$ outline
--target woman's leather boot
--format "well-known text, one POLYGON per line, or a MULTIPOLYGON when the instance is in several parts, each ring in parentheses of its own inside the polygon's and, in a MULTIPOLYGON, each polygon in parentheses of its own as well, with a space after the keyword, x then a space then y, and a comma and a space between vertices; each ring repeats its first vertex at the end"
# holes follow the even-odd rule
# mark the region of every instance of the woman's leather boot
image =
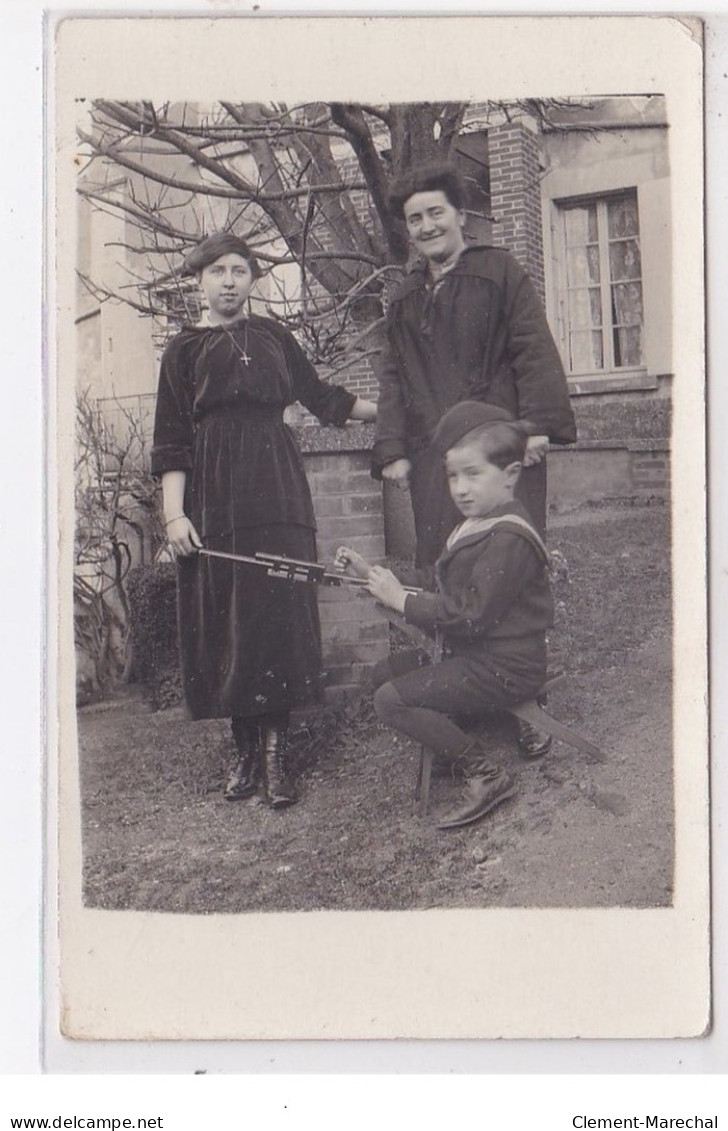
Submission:
POLYGON ((296 803, 298 795, 291 779, 287 748, 288 730, 287 722, 276 721, 266 724, 263 729, 263 777, 266 802, 274 809, 284 808, 296 803))
POLYGON ((261 736, 259 723, 240 717, 233 717, 232 722, 232 730, 237 752, 236 760, 231 770, 224 792, 225 800, 234 801, 249 798, 256 793, 260 776, 261 760, 261 736))

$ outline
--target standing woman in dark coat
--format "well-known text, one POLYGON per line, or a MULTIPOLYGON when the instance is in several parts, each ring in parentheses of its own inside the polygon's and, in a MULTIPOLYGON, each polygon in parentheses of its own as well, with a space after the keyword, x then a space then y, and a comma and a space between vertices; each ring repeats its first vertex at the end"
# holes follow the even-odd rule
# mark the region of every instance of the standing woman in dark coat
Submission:
POLYGON ((298 400, 323 422, 341 425, 348 419, 373 420, 377 409, 344 389, 321 381, 291 334, 270 319, 245 314, 246 302, 260 268, 246 243, 228 231, 207 237, 191 252, 185 263, 186 273, 195 275, 209 307, 205 324, 185 327, 169 343, 162 357, 151 468, 161 477, 167 538, 178 561, 178 618, 182 675, 186 700, 192 719, 230 717, 238 756, 224 794, 231 801, 253 796, 262 777, 266 802, 276 809, 297 801, 285 749, 289 711, 320 700, 320 631, 314 586, 270 579, 262 568, 198 554, 200 548, 252 557, 259 550, 310 561, 316 557, 314 513, 301 455, 283 416, 284 408, 298 400))
POLYGON ((503 408, 522 422, 530 434, 517 493, 543 538, 546 524, 546 454, 550 444, 573 443, 577 435, 563 366, 538 295, 523 267, 503 248, 465 244, 464 184, 457 170, 446 164, 414 167, 391 187, 390 208, 406 225, 412 247, 419 257, 391 298, 387 315, 387 341, 379 366, 380 393, 372 469, 376 477, 410 487, 416 534, 417 565, 433 565, 460 516, 450 497, 442 464, 432 446, 433 433, 445 412, 460 401, 477 401, 503 408))
MULTIPOLYGON (((459 401, 480 402, 507 410, 527 429, 528 442, 516 493, 543 538, 546 531, 546 454, 550 444, 574 443, 576 431, 564 369, 539 298, 525 271, 510 254, 499 248, 465 244, 464 185, 455 167, 442 165, 414 167, 391 187, 390 209, 405 222, 411 244, 420 257, 390 300, 387 318, 387 344, 380 363, 377 437, 373 452, 373 475, 410 488, 415 527, 417 565, 424 566, 435 563, 460 516, 451 499, 442 465, 431 440, 442 416, 459 401)), ((545 753, 551 740, 523 722, 520 728, 520 749, 529 756, 545 753)))

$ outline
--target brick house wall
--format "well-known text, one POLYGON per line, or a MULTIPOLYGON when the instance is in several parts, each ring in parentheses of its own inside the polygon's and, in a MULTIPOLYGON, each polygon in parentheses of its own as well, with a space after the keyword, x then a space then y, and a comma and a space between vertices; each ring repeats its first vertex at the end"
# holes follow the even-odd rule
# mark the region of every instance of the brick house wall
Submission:
MULTIPOLYGON (((374 438, 373 425, 349 424, 343 428, 308 426, 296 429, 296 437, 303 454, 306 473, 312 494, 317 523, 317 546, 319 559, 330 566, 338 545, 347 544, 374 562, 381 562, 385 555, 384 522, 381 485, 370 477, 369 454, 374 438)), ((321 625, 327 699, 337 699, 360 690, 373 664, 389 654, 389 624, 370 597, 352 586, 322 587, 317 589, 321 625)))
POLYGON ((544 252, 541 191, 542 159, 538 135, 519 122, 501 125, 491 129, 488 134, 488 145, 490 161, 491 207, 494 219, 492 241, 494 245, 510 251, 526 270, 543 300, 545 295, 544 252))

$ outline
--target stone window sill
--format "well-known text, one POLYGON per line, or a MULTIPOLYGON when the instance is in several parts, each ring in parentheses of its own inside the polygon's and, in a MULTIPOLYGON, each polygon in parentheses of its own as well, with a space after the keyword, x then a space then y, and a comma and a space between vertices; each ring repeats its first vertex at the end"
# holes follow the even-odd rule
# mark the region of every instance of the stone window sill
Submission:
POLYGON ((569 391, 572 396, 605 393, 655 390, 659 387, 657 377, 642 370, 634 370, 627 372, 610 372, 601 374, 579 375, 570 375, 568 379, 569 391))

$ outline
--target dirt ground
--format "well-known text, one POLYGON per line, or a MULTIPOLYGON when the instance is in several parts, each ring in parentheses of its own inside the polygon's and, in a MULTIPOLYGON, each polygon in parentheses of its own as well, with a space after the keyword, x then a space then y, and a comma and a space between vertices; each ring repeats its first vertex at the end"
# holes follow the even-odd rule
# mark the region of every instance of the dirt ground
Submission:
POLYGON ((566 562, 555 582, 557 621, 550 643, 553 666, 565 668, 569 679, 549 697, 552 714, 590 735, 605 751, 604 758, 591 758, 559 743, 538 763, 518 758, 513 721, 498 716, 483 733, 502 762, 518 776, 519 793, 479 823, 458 830, 438 831, 434 820, 451 800, 455 786, 447 772, 434 777, 429 816, 419 819, 412 810, 419 750, 377 723, 367 698, 297 726, 294 743, 302 798, 297 807, 273 813, 257 799, 231 805, 220 794, 232 749, 226 722, 188 723, 181 706, 153 712, 139 688, 79 711, 85 899, 91 907, 195 913, 331 909, 394 909, 448 907, 644 907, 670 904, 672 877, 671 641, 668 510, 656 504, 586 508, 551 519, 550 544, 566 562))

